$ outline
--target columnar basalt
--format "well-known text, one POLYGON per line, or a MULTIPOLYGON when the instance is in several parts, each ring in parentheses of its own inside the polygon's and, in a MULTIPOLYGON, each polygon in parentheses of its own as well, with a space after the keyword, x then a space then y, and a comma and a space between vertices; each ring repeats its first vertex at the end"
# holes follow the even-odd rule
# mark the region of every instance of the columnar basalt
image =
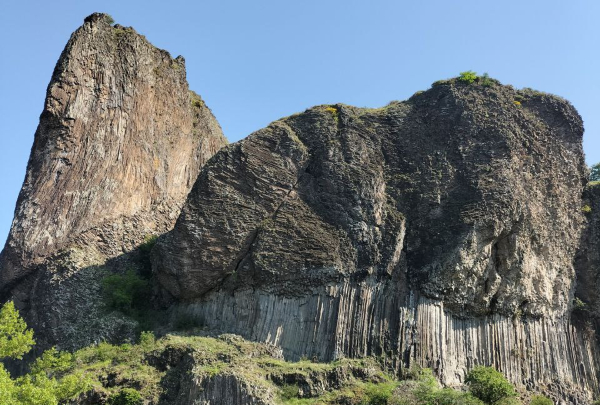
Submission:
POLYGON ((320 106, 278 121, 219 152, 203 170, 191 192, 173 231, 161 238, 153 253, 155 274, 169 296, 181 302, 180 309, 196 316, 208 326, 280 345, 288 357, 314 356, 326 361, 342 356, 383 355, 399 370, 415 362, 435 369, 446 384, 460 384, 469 368, 478 364, 496 365, 521 387, 544 389, 567 398, 582 398, 597 390, 595 344, 571 325, 569 317, 575 278, 573 262, 582 229, 581 195, 586 174, 581 142, 583 131, 581 118, 568 102, 542 93, 499 85, 485 86, 452 80, 441 84, 404 102, 394 102, 382 109, 364 109, 342 105, 320 106))

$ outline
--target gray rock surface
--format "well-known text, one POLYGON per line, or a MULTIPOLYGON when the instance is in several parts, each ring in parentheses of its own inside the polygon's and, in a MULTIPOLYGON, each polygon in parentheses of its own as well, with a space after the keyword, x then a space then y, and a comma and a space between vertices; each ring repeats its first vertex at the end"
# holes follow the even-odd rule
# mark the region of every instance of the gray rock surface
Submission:
POLYGON ((219 124, 199 96, 189 90, 183 57, 172 58, 168 52, 156 48, 130 27, 111 26, 107 15, 96 13, 86 18, 85 22, 71 37, 57 63, 48 90, 9 237, 0 257, 0 287, 3 299, 14 299, 42 340, 68 347, 118 335, 132 321, 113 319, 108 324, 100 319, 99 278, 107 261, 130 253, 149 235, 158 235, 172 228, 183 203, 203 164, 226 143, 219 124))
POLYGON ((566 399, 585 398, 597 390, 595 342, 569 322, 575 279, 574 260, 584 222, 580 198, 587 178, 581 143, 583 131, 581 118, 566 100, 530 90, 515 91, 511 86, 466 84, 453 80, 434 85, 432 89, 379 109, 364 109, 341 105, 316 107, 282 119, 219 152, 203 169, 190 194, 173 231, 161 238, 153 252, 154 270, 169 299, 180 302, 181 309, 194 315, 208 326, 280 345, 288 357, 316 356, 325 361, 345 356, 383 355, 400 370, 414 362, 434 368, 443 382, 452 385, 462 383, 466 370, 477 364, 495 365, 521 387, 542 389, 566 399))
POLYGON ((576 319, 582 322, 584 326, 599 330, 600 326, 600 297, 598 293, 600 290, 600 182, 589 183, 585 190, 582 205, 582 209, 586 218, 586 225, 583 233, 579 251, 576 257, 577 285, 576 292, 576 296, 579 301, 575 309, 574 314, 576 319))

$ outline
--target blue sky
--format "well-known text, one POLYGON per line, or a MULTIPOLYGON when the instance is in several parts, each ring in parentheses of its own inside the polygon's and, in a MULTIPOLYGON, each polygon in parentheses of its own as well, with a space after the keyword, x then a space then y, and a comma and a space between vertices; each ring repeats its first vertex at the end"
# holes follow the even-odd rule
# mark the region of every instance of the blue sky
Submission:
POLYGON ((595 0, 464 1, 460 0, 412 1, 389 0, 215 1, 163 1, 1 0, 0 5, 0 26, 3 30, 0 53, 0 244, 5 240, 12 220, 16 199, 24 178, 27 161, 52 70, 72 31, 82 24, 84 17, 95 11, 108 12, 120 24, 133 27, 157 46, 185 57, 190 86, 204 98, 215 114, 230 141, 236 141, 274 120, 317 104, 341 102, 359 106, 376 107, 407 98, 416 91, 426 89, 436 80, 455 76, 464 69, 485 72, 505 83, 555 93, 571 101, 583 117, 586 129, 584 143, 588 164, 600 162, 600 2, 595 0))

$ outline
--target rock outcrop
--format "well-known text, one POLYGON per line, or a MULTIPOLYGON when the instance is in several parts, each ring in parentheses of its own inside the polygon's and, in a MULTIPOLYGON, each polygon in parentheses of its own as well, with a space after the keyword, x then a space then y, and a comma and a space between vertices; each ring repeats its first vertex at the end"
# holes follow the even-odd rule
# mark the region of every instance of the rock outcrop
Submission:
POLYGON ((588 185, 585 190, 582 208, 586 218, 586 226, 582 236, 582 240, 580 246, 576 259, 577 280, 576 299, 576 304, 574 314, 578 320, 582 321, 585 326, 593 327, 600 331, 600 297, 598 293, 600 290, 600 183, 594 182, 588 185))
MULTIPOLYGON (((583 124, 576 110, 563 99, 528 89, 519 91, 490 79, 467 83, 457 79, 434 83, 431 89, 377 110, 340 105, 321 105, 277 121, 228 147, 219 125, 201 98, 188 89, 184 61, 154 47, 131 28, 114 25, 107 14, 91 14, 69 40, 52 76, 8 241, 0 256, 0 300, 13 299, 37 334, 38 350, 54 345, 69 350, 104 340, 134 340, 137 320, 102 306, 102 280, 107 274, 152 271, 154 298, 163 305, 161 333, 174 330, 178 320, 203 325, 202 334, 236 333, 259 344, 226 334, 217 339, 170 336, 157 347, 127 348, 139 357, 123 358, 115 348, 113 361, 122 361, 133 369, 142 363, 151 379, 138 382, 150 403, 186 405, 192 403, 271 404, 295 386, 294 398, 319 398, 344 386, 387 383, 387 370, 403 376, 415 365, 430 367, 445 386, 461 386, 469 369, 480 364, 495 366, 520 388, 546 393, 562 403, 586 403, 599 392, 600 359, 594 329, 600 327, 600 187, 587 184, 582 145, 583 124), (292 366, 282 361, 281 352, 287 360, 312 359, 292 366), (148 241, 161 234, 150 256, 148 241)), ((133 382, 96 362, 92 348, 77 355, 97 368, 99 385, 76 403, 100 403, 133 382)))
POLYGON ((453 80, 435 84, 432 89, 379 109, 364 109, 342 105, 320 106, 283 119, 220 151, 203 169, 172 232, 161 238, 153 252, 154 271, 165 292, 165 299, 179 301, 181 310, 203 321, 206 326, 281 346, 289 359, 305 356, 328 360, 346 356, 380 355, 400 370, 415 363, 432 367, 446 385, 462 384, 467 369, 478 364, 495 365, 520 387, 534 388, 567 398, 584 398, 598 389, 595 342, 569 322, 575 275, 573 263, 584 221, 580 203, 586 175, 581 141, 583 130, 581 118, 570 104, 560 98, 529 90, 517 91, 510 86, 471 84, 453 80))
POLYGON ((2 298, 13 298, 39 333, 38 338, 63 347, 77 346, 117 332, 124 324, 103 323, 99 310, 99 280, 106 269, 106 263, 134 251, 148 235, 158 235, 172 228, 182 205, 202 166, 226 141, 216 120, 201 98, 188 89, 184 59, 180 57, 173 59, 168 52, 156 48, 131 28, 112 24, 109 16, 97 13, 85 18, 85 23, 72 35, 57 63, 48 90, 9 237, 0 257, 0 286, 2 298), (89 317, 84 325, 81 313, 89 317))

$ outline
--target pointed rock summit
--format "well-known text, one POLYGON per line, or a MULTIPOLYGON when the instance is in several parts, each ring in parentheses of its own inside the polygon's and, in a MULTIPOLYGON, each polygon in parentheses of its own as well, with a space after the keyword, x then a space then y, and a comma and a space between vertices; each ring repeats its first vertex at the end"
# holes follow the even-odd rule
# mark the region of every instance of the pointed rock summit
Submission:
MULTIPOLYGON (((52 295, 83 267, 102 264, 107 260, 131 251, 150 235, 158 235, 170 229, 179 214, 180 208, 204 163, 227 142, 217 121, 202 99, 188 88, 184 57, 172 58, 168 52, 155 47, 132 28, 112 24, 112 17, 94 12, 72 35, 58 61, 48 88, 44 107, 35 136, 24 184, 20 193, 10 234, 0 258, 0 288, 5 298, 12 297, 25 310, 35 307, 41 312, 49 310, 42 305, 43 296, 52 295), (36 303, 30 301, 36 290, 36 303), (48 278, 47 282, 39 283, 40 278, 48 278)), ((52 308, 63 305, 57 296, 52 308)), ((69 301, 70 294, 60 297, 69 301)))

